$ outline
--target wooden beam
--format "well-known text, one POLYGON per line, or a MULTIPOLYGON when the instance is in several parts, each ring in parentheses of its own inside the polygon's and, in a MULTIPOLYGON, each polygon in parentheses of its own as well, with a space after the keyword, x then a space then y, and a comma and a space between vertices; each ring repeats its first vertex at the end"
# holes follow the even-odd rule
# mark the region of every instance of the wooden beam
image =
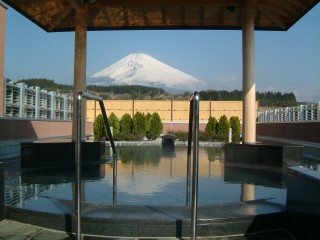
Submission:
POLYGON ((110 6, 133 6, 137 7, 142 6, 181 6, 185 5, 192 6, 225 6, 243 6, 243 0, 196 0, 198 1, 192 0, 134 0, 136 1, 128 0, 110 0, 106 1, 98 1, 94 4, 86 4, 89 8, 93 7, 110 6))
POLYGON ((85 7, 85 5, 83 4, 80 3, 82 2, 75 0, 69 0, 69 2, 74 9, 78 12, 83 11, 85 7))
POLYGON ((47 27, 47 31, 49 32, 51 31, 59 25, 74 12, 74 9, 70 8, 65 10, 64 9, 63 13, 59 14, 59 16, 54 19, 51 24, 47 27))

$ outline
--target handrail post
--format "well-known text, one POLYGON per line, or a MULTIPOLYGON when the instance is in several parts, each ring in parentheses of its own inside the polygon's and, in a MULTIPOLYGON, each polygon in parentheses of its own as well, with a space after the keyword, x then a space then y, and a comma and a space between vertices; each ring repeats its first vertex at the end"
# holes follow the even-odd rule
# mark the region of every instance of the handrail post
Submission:
POLYGON ((192 189, 192 199, 191 220, 191 226, 192 234, 191 239, 196 239, 197 235, 197 218, 198 196, 198 177, 199 155, 199 93, 195 91, 193 98, 193 152, 193 168, 192 189))
POLYGON ((193 117, 193 101, 194 100, 190 99, 189 119, 188 140, 187 159, 187 171, 186 190, 186 206, 189 206, 190 204, 190 186, 191 168, 191 157, 192 139, 192 135, 193 117))
POLYGON ((99 101, 100 107, 104 120, 106 127, 107 133, 109 137, 112 149, 113 155, 113 204, 116 204, 117 202, 117 157, 116 148, 112 137, 112 133, 109 122, 107 116, 106 111, 104 106, 103 101, 99 101))
POLYGON ((76 211, 77 227, 77 232, 76 237, 77 235, 77 240, 81 240, 81 163, 82 152, 81 145, 81 138, 82 126, 81 122, 82 120, 81 113, 82 103, 81 105, 82 96, 79 92, 77 102, 77 137, 75 149, 76 163, 76 189, 75 187, 76 202, 75 207, 76 205, 75 213, 76 211))
POLYGON ((82 164, 82 147, 82 137, 81 139, 82 125, 81 123, 82 119, 81 112, 82 106, 81 104, 82 98, 94 100, 99 102, 104 121, 112 148, 113 152, 113 203, 116 203, 117 178, 117 154, 110 127, 103 102, 103 99, 92 94, 84 93, 80 91, 77 96, 78 96, 77 103, 77 138, 75 146, 76 170, 76 183, 75 196, 76 194, 75 203, 75 210, 77 222, 77 231, 76 236, 77 240, 81 240, 81 195, 82 197, 81 188, 81 178, 82 170, 81 172, 82 164))

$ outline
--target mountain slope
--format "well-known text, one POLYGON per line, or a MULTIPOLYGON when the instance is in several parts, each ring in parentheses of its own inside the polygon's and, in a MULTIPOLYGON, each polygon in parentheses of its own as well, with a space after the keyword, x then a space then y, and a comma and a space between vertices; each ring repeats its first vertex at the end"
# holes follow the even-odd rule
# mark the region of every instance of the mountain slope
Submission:
POLYGON ((172 67, 153 58, 146 54, 138 53, 134 53, 125 57, 108 67, 92 75, 88 80, 89 85, 98 85, 102 86, 111 85, 139 85, 156 87, 160 87, 170 91, 191 91, 202 90, 205 86, 205 82, 172 67))

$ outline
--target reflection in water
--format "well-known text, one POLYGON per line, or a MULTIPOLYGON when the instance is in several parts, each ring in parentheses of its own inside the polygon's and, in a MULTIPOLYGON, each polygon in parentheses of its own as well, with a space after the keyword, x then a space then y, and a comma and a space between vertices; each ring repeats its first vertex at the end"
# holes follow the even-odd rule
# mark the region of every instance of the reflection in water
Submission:
MULTIPOLYGON (((135 147, 117 147, 118 159, 117 204, 149 205, 184 205, 186 194, 187 147, 176 147, 167 152, 158 146, 135 147)), ((277 199, 277 201, 285 201, 285 190, 282 183, 275 185, 273 179, 268 179, 269 174, 264 174, 257 179, 267 188, 261 185, 254 186, 255 173, 255 169, 251 169, 248 185, 242 183, 247 183, 245 178, 244 171, 236 167, 225 166, 224 148, 199 148, 199 205, 238 202, 240 198, 245 201, 255 199, 277 199), (251 190, 253 186, 256 191, 251 190)), ((55 169, 31 171, 14 175, 6 179, 6 204, 34 209, 42 204, 46 206, 52 201, 73 201, 73 188, 75 176, 74 170, 70 169, 55 169)), ((84 167, 83 191, 84 195, 82 199, 89 203, 107 203, 112 204, 112 181, 113 167, 111 163, 84 167)), ((282 177, 276 180, 282 181, 282 177)))

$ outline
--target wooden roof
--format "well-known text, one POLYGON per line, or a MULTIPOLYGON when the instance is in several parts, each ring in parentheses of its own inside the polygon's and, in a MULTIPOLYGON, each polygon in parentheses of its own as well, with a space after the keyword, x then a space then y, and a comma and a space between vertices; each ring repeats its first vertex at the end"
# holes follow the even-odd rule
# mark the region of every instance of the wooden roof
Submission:
MULTIPOLYGON (((88 30, 109 30, 166 29, 241 29, 241 18, 243 6, 245 0, 95 0, 2 0, 7 4, 22 14, 48 32, 61 31, 74 31, 74 18, 76 11, 86 11, 88 30)), ((287 30, 293 25, 306 13, 320 1, 320 0, 251 0, 254 6, 255 16, 255 30, 287 30)))

